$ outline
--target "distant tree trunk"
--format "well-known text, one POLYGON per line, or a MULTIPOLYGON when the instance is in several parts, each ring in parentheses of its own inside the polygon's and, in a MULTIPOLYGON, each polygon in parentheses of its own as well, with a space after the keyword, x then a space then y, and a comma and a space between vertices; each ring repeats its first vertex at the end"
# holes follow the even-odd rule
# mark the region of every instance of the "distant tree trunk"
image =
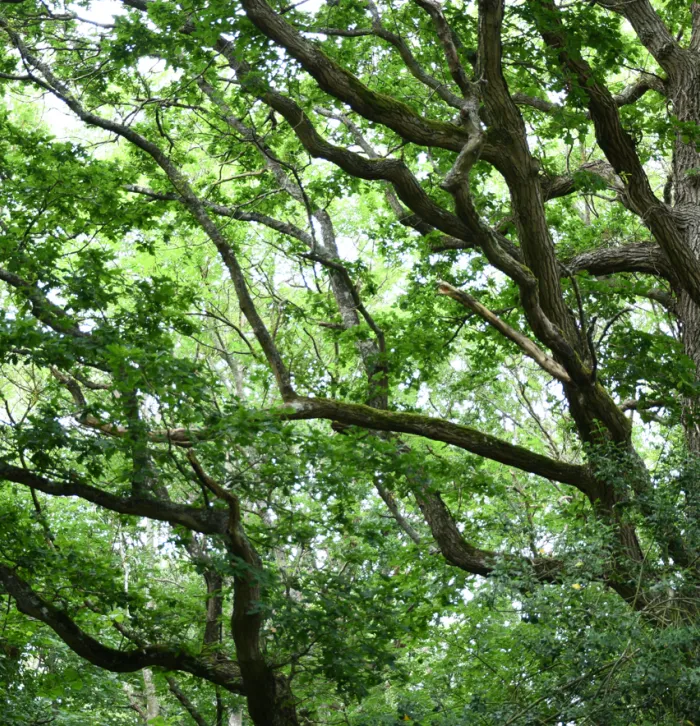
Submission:
POLYGON ((157 696, 152 671, 148 668, 144 668, 142 671, 142 675, 144 683, 144 693, 146 704, 146 721, 149 722, 157 717, 160 712, 159 702, 157 696))

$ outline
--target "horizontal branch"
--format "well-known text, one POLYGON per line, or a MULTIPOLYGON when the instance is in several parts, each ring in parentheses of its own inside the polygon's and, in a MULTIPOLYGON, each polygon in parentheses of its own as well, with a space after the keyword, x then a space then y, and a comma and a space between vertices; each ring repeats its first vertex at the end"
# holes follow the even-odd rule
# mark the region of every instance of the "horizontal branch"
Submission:
POLYGON ((593 275, 601 276, 618 273, 633 272, 648 274, 675 281, 675 272, 664 252, 659 246, 649 243, 636 243, 619 247, 597 249, 582 253, 566 261, 566 270, 573 272, 586 271, 593 275))
MULTIPOLYGON (((625 87, 620 93, 613 95, 613 100, 618 107, 629 105, 634 103, 641 98, 649 91, 653 90, 664 96, 666 91, 663 79, 653 74, 643 73, 638 81, 625 87)), ((523 93, 514 93, 512 97, 516 104, 528 106, 549 114, 559 113, 567 110, 563 105, 523 93)), ((586 112, 586 117, 590 119, 590 112, 586 112)))
POLYGON ((654 408, 661 408, 669 406, 669 401, 657 400, 646 400, 628 399, 619 404, 622 411, 631 411, 648 410, 654 408))
MULTIPOLYGON (((256 212, 245 212, 239 209, 205 200, 200 198, 200 202, 205 208, 218 215, 240 221, 258 223, 280 233, 297 239, 308 245, 312 245, 313 241, 310 234, 293 224, 279 220, 264 214, 256 212)), ((174 192, 162 193, 136 185, 128 185, 124 187, 128 192, 139 194, 158 201, 177 202, 183 203, 184 199, 174 192)))
POLYGON ((280 412, 283 417, 290 420, 324 419, 367 429, 412 434, 453 445, 475 454, 500 463, 559 482, 571 485, 585 493, 589 491, 590 475, 586 467, 555 460, 471 428, 444 420, 412 413, 391 412, 357 404, 341 402, 328 399, 299 397, 288 403, 280 412))

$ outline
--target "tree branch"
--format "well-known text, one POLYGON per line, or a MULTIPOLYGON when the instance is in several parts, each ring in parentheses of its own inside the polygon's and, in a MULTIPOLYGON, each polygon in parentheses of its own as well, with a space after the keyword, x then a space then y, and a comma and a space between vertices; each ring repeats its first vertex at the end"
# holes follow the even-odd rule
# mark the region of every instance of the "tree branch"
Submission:
POLYGON ((619 247, 596 249, 582 253, 566 261, 566 268, 572 272, 586 271, 593 275, 600 276, 618 273, 635 272, 652 275, 670 280, 676 280, 675 270, 670 265, 666 256, 660 247, 651 243, 636 243, 619 247))
MULTIPOLYGON (((309 245, 313 243, 309 233, 293 224, 279 220, 264 214, 255 212, 245 212, 236 208, 200 199, 202 205, 215 214, 239 221, 258 223, 283 234, 299 240, 309 245)), ((183 203, 183 198, 174 192, 166 193, 161 193, 136 185, 125 185, 125 189, 130 192, 146 196, 152 199, 160 201, 174 201, 183 203)))
POLYGON ((542 369, 561 382, 570 383, 571 378, 562 365, 547 355, 530 339, 507 324, 466 291, 457 289, 445 282, 439 282, 438 287, 438 292, 455 300, 478 315, 507 338, 516 344, 524 353, 538 364, 542 369))
POLYGON ((417 414, 384 411, 366 406, 327 399, 299 397, 280 410, 280 415, 289 420, 324 419, 367 429, 412 434, 453 445, 497 462, 573 486, 585 493, 589 491, 590 477, 587 467, 557 461, 471 428, 443 420, 417 414))
POLYGON ((0 579, 5 589, 14 599, 20 612, 46 624, 78 655, 95 665, 109 671, 123 673, 138 671, 146 667, 160 667, 168 670, 186 672, 218 685, 233 693, 244 693, 238 667, 232 661, 213 663, 199 657, 186 654, 182 649, 165 646, 148 646, 129 651, 120 651, 104 645, 86 633, 69 617, 35 592, 14 570, 0 563, 0 579))
POLYGON ((89 337, 89 333, 82 332, 78 326, 63 309, 51 302, 39 288, 15 274, 0 268, 0 279, 16 289, 30 304, 32 314, 41 322, 45 324, 56 332, 76 337, 85 338, 89 337))
POLYGON ((378 122, 395 131, 407 141, 431 147, 435 146, 459 152, 467 137, 464 130, 455 124, 427 119, 419 115, 407 105, 389 96, 372 91, 349 72, 308 41, 294 28, 284 20, 263 0, 242 0, 241 4, 251 22, 264 34, 286 50, 316 81, 321 89, 344 102, 367 119, 378 122))
POLYGON ((52 496, 69 497, 78 497, 110 511, 152 519, 182 526, 194 531, 206 534, 223 534, 226 530, 226 513, 219 510, 202 509, 174 503, 160 499, 144 497, 121 497, 75 480, 60 482, 53 481, 22 468, 6 463, 0 462, 0 479, 12 482, 41 491, 52 496))
POLYGON ((621 15, 628 20, 634 29, 639 39, 663 69, 670 75, 676 75, 688 60, 688 52, 677 43, 664 23, 654 9, 649 0, 597 0, 598 5, 621 15))
POLYGON ((241 310, 246 317, 268 361, 283 399, 291 399, 294 395, 290 375, 264 322, 258 313, 247 286, 242 269, 232 248, 218 227, 213 223, 201 201, 195 194, 183 174, 159 147, 126 125, 100 117, 84 108, 67 86, 56 77, 48 66, 28 50, 22 39, 1 16, 0 25, 7 34, 27 65, 37 70, 45 80, 35 78, 34 82, 52 93, 63 102, 85 123, 119 135, 150 156, 164 172, 188 210, 215 246, 229 272, 241 310))
MULTIPOLYGON (((648 227, 672 264, 680 282, 696 303, 700 305, 700 263, 686 243, 672 210, 655 196, 636 150, 634 141, 622 125, 616 104, 608 88, 598 81, 590 66, 568 41, 558 8, 549 0, 539 0, 541 10, 536 15, 539 31, 545 43, 558 53, 559 58, 568 75, 576 79, 580 88, 586 93, 598 143, 625 186, 630 203, 636 212, 648 227)), ((646 0, 628 0, 618 3, 607 3, 606 6, 624 13, 651 15, 660 23, 658 17, 646 0)), ((662 46, 667 46, 662 38, 662 46)))
POLYGON ((179 687, 175 679, 170 676, 165 676, 170 690, 178 701, 179 701, 198 726, 209 726, 201 714, 187 696, 179 687))

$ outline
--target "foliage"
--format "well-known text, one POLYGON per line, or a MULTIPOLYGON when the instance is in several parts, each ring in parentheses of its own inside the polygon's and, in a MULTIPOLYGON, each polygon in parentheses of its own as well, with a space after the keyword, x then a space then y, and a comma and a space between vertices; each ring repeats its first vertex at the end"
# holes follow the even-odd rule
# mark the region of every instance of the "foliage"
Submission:
POLYGON ((0 691, 5 697, 2 724, 210 725, 227 723, 455 726, 459 724, 694 724, 700 687, 699 578, 700 188, 697 183, 700 69, 699 8, 634 0, 583 3, 330 0, 326 3, 218 2, 0 0, 0 360, 0 691))

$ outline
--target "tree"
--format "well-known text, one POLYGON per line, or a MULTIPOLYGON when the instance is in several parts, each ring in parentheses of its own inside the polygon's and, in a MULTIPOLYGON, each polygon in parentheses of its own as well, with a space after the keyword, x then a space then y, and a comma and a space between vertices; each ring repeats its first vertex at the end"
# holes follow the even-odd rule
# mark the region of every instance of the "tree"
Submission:
POLYGON ((0 151, 3 311, 2 532, 0 578, 8 603, 3 677, 27 724, 85 711, 99 690, 150 724, 181 717, 218 725, 244 703, 257 726, 309 723, 692 723, 697 708, 699 559, 700 193, 700 6, 632 0, 582 3, 342 0, 317 7, 253 0, 238 3, 123 0, 113 16, 89 0, 76 4, 5 0, 0 11, 4 105, 0 151), (60 140, 29 104, 43 99, 44 107, 64 110, 80 139, 60 140), (67 672, 73 701, 55 691, 55 674, 67 672), (27 701, 29 672, 47 703, 27 701), (85 697, 80 658, 94 684, 85 697))

